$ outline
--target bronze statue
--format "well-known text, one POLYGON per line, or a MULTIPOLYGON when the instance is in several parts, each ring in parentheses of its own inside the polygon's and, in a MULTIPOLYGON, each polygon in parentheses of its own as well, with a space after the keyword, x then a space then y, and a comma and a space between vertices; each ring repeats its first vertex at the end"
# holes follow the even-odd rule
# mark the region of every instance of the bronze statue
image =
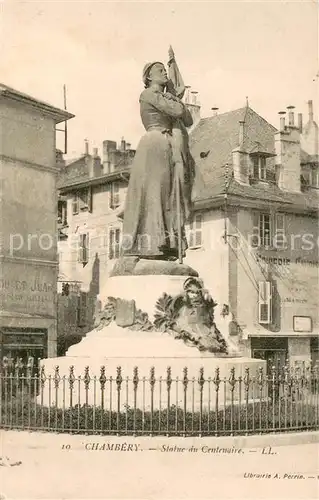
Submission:
POLYGON ((184 227, 191 210, 191 190, 194 174, 193 164, 189 151, 187 129, 193 122, 191 114, 181 99, 183 93, 183 86, 173 52, 170 50, 169 72, 172 78, 168 77, 167 72, 163 64, 157 61, 146 64, 143 71, 144 90, 140 96, 140 111, 142 122, 146 131, 138 145, 132 167, 124 211, 122 255, 163 260, 174 260, 183 256, 187 247, 184 227))

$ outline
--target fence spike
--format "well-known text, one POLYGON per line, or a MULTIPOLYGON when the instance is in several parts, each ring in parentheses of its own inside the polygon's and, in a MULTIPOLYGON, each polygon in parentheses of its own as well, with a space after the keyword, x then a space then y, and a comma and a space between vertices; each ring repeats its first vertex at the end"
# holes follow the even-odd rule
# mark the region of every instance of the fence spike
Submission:
POLYGON ((155 382, 155 368, 153 365, 150 370, 150 384, 152 392, 154 390, 155 382))
POLYGON ((199 371, 199 377, 198 382, 200 387, 200 391, 204 390, 203 389, 203 387, 205 382, 204 375, 204 369, 202 366, 199 371))
POLYGON ((105 366, 101 366, 100 371, 100 375, 99 380, 101 388, 101 390, 104 390, 106 382, 106 378, 105 371, 106 370, 105 366))
POLYGON ((56 389, 58 389, 61 378, 59 372, 59 366, 57 365, 55 366, 54 379, 54 384, 56 389))
POLYGON ((220 376, 220 370, 218 366, 215 370, 215 375, 213 379, 213 383, 215 384, 216 388, 216 392, 218 392, 221 381, 220 376))
POLYGON ((251 383, 250 375, 250 371, 248 367, 246 368, 245 369, 245 374, 243 379, 245 388, 245 391, 247 392, 249 391, 250 381, 251 383))
POLYGON ((184 367, 183 372, 183 382, 184 388, 186 391, 188 384, 189 381, 188 376, 188 368, 186 367, 184 367))
POLYGON ((169 365, 167 368, 167 377, 166 379, 168 392, 170 390, 172 382, 171 372, 171 368, 169 365))
POLYGON ((40 376, 40 380, 42 388, 44 387, 45 382, 47 378, 45 372, 45 368, 43 364, 41 367, 40 376))
POLYGON ((118 390, 120 390, 123 379, 122 374, 121 366, 119 366, 118 365, 117 370, 116 382, 118 390))
POLYGON ((133 382, 134 390, 136 391, 138 386, 139 380, 138 372, 138 368, 136 365, 133 370, 133 382))
POLYGON ((85 389, 88 389, 89 387, 89 386, 91 379, 89 372, 89 366, 86 366, 84 371, 84 375, 83 382, 84 380, 85 389))
POLYGON ((233 392, 236 384, 235 371, 235 367, 232 367, 230 370, 229 383, 231 387, 231 392, 233 392))
POLYGON ((258 383, 260 387, 261 388, 262 388, 264 380, 264 378, 263 367, 261 367, 263 366, 259 367, 258 372, 258 383))

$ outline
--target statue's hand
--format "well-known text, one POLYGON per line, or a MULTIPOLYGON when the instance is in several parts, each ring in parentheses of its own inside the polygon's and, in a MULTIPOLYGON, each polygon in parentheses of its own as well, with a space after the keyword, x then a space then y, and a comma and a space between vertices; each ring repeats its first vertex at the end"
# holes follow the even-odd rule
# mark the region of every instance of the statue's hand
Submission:
POLYGON ((167 99, 177 101, 179 101, 179 99, 170 92, 166 92, 164 95, 167 99))

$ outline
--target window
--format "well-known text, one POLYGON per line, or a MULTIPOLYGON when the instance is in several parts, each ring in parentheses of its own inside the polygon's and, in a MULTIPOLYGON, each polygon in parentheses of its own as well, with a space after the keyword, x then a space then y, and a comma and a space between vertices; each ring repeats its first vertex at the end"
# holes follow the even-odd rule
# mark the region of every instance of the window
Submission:
POLYGON ((268 213, 253 212, 253 233, 251 243, 252 247, 258 247, 282 249, 286 249, 287 243, 285 234, 286 230, 285 225, 285 214, 277 212, 276 214, 268 213))
POLYGON ((255 179, 266 180, 266 157, 264 156, 256 155, 258 156, 253 156, 253 178, 255 179))
POLYGON ((85 189, 84 189, 74 194, 73 198, 72 207, 72 211, 73 215, 78 214, 80 210, 83 211, 88 210, 90 213, 92 210, 92 188, 90 187, 85 189))
POLYGON ((64 227, 67 226, 67 202, 64 200, 58 200, 58 223, 59 225, 64 227))
POLYGON ((260 245, 264 247, 270 247, 271 241, 271 218, 270 214, 261 213, 260 215, 259 213, 259 231, 260 245))
POLYGON ((195 215, 194 215, 193 219, 190 223, 189 240, 189 248, 196 248, 202 246, 202 214, 197 214, 195 215))
POLYGON ((75 215, 79 213, 79 199, 77 194, 76 193, 73 197, 72 204, 72 214, 75 215))
POLYGON ((85 233, 80 235, 80 241, 79 250, 78 261, 84 264, 88 263, 89 257, 89 237, 88 233, 85 233))
POLYGON ((258 285, 259 300, 258 303, 258 320, 260 324, 271 324, 272 320, 272 284, 268 281, 261 281, 258 285))
POLYGON ((110 186, 110 202, 109 204, 111 209, 113 210, 119 207, 120 203, 120 194, 119 183, 117 182, 112 182, 110 186))
POLYGON ((319 188, 319 172, 318 168, 313 168, 311 171, 311 186, 314 187, 319 188))
POLYGON ((119 258, 120 254, 120 249, 121 229, 119 228, 111 228, 109 231, 109 258, 110 260, 119 258))

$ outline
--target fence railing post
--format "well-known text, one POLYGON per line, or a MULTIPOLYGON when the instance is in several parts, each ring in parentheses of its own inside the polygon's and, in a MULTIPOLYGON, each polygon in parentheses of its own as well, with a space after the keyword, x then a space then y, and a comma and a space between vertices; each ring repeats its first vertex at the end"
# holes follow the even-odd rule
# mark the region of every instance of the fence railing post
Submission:
POLYGON ((183 366, 181 376, 172 376, 172 366, 167 367, 166 376, 157 376, 154 366, 150 367, 149 376, 140 377, 138 365, 133 368, 133 376, 123 376, 121 366, 117 366, 115 376, 106 377, 105 366, 100 367, 100 375, 91 375, 89 366, 85 367, 84 374, 75 377, 73 365, 61 374, 62 368, 57 364, 50 373, 46 373, 44 364, 40 364, 38 372, 32 357, 25 360, 4 358, 0 360, 0 386, 1 390, 0 427, 76 432, 131 434, 165 434, 228 435, 318 429, 319 401, 318 366, 305 363, 271 367, 266 374, 261 366, 251 376, 248 366, 238 378, 234 366, 221 377, 218 366, 213 376, 207 378, 203 367, 189 375, 191 367, 183 366), (226 404, 221 404, 220 393, 226 404))
POLYGON ((199 429, 200 435, 202 432, 202 428, 203 408, 203 390, 205 381, 204 376, 204 369, 205 368, 201 367, 199 373, 199 377, 198 381, 200 394, 200 406, 199 425, 199 429))
POLYGON ((134 396, 133 405, 134 409, 133 410, 133 431, 135 434, 136 430, 136 422, 137 402, 137 394, 139 381, 138 368, 136 365, 133 370, 133 389, 134 393, 133 398, 134 396))
POLYGON ((167 389, 167 433, 169 433, 170 429, 170 395, 172 382, 171 371, 171 367, 167 367, 167 375, 166 379, 167 389))
POLYGON ((121 387, 123 379, 122 375, 121 366, 118 366, 117 369, 116 383, 117 387, 117 430, 118 434, 120 430, 120 425, 121 405, 121 387))

